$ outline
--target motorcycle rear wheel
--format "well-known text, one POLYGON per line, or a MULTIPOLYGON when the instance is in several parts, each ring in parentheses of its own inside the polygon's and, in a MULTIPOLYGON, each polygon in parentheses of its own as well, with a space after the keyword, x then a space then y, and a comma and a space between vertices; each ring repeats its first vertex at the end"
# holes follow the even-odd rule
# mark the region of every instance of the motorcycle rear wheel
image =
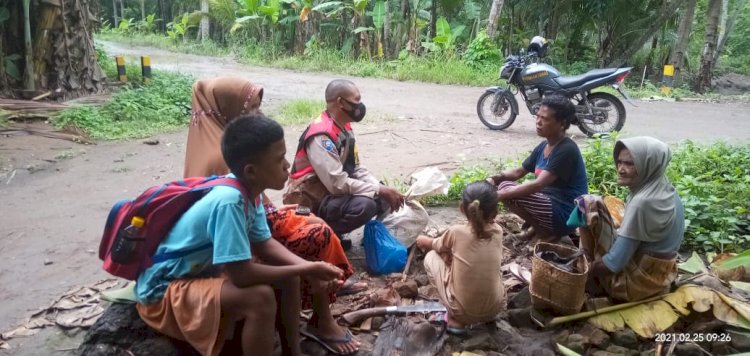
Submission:
POLYGON ((507 128, 512 125, 517 115, 513 113, 518 111, 514 98, 505 92, 495 92, 487 91, 480 96, 477 105, 477 113, 481 122, 490 129, 495 130, 502 130, 507 128))
POLYGON ((626 112, 623 103, 616 97, 608 93, 597 92, 588 95, 587 98, 592 108, 593 114, 589 118, 588 111, 583 102, 579 102, 576 108, 579 129, 589 137, 599 134, 605 134, 615 131, 619 131, 623 128, 626 118, 626 112))

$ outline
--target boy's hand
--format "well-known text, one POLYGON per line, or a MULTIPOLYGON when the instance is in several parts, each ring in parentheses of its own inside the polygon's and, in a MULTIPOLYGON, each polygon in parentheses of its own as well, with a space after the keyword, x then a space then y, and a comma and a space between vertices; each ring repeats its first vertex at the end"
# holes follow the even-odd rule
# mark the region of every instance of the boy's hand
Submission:
POLYGON ((317 293, 321 292, 326 293, 331 293, 337 291, 344 284, 343 280, 336 279, 331 281, 327 281, 316 279, 307 279, 310 284, 311 290, 313 293, 317 293))
POLYGON ((285 205, 278 209, 279 211, 290 210, 295 210, 298 206, 298 204, 287 204, 289 205, 285 205))
POLYGON ((327 262, 319 261, 315 262, 309 262, 307 270, 307 276, 311 278, 323 281, 331 281, 336 279, 341 280, 343 279, 344 275, 343 271, 339 268, 327 262))

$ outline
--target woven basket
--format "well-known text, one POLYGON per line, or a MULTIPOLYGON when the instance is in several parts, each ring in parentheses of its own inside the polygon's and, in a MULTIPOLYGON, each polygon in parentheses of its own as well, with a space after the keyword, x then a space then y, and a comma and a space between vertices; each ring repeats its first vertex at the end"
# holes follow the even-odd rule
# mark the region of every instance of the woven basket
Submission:
POLYGON ((532 259, 532 276, 530 286, 530 291, 533 308, 541 310, 551 310, 556 313, 562 315, 574 314, 580 311, 585 301, 585 289, 589 267, 586 257, 582 255, 577 260, 577 270, 584 273, 572 273, 564 270, 549 262, 538 257, 538 253, 542 251, 553 251, 562 257, 572 256, 577 252, 576 248, 543 242, 539 242, 535 247, 532 259))

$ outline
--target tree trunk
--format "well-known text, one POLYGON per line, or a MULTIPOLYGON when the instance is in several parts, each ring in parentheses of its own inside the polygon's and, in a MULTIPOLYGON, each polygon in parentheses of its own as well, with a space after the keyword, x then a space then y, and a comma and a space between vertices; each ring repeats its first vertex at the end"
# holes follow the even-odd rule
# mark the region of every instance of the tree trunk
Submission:
POLYGON ((33 61, 33 55, 32 46, 30 16, 30 0, 23 0, 24 35, 25 53, 25 65, 24 86, 26 90, 32 91, 36 89, 33 61))
POLYGON ((401 19, 398 23, 396 31, 396 41, 394 45, 394 52, 399 52, 403 49, 404 29, 404 25, 409 17, 408 16, 408 0, 401 0, 401 19))
POLYGON ((707 18, 706 23, 705 38, 698 75, 695 80, 694 89, 696 92, 703 93, 711 86, 711 80, 717 43, 718 41, 717 35, 719 18, 722 4, 722 0, 709 0, 708 7, 706 12, 707 18))
POLYGON ((429 41, 432 41, 433 38, 437 36, 436 32, 437 12, 437 0, 432 0, 430 12, 429 34, 429 41))
POLYGON ((125 16, 124 8, 124 4, 125 0, 120 0, 120 14, 121 20, 125 20, 124 16, 125 16))
POLYGON ((501 16, 504 3, 504 0, 493 0, 488 21, 487 31, 487 35, 492 39, 496 38, 499 21, 501 16))
POLYGON ((686 7, 683 13, 678 30, 677 41, 670 56, 669 63, 674 66, 674 86, 677 87, 681 84, 681 75, 682 69, 685 59, 685 53, 689 42, 693 24, 696 4, 696 0, 687 0, 686 7))
POLYGON ((747 0, 736 0, 734 4, 735 5, 731 14, 727 17, 722 29, 719 39, 714 58, 714 68, 718 65, 720 58, 726 43, 731 34, 737 18, 744 8, 747 0))
POLYGON ((201 0, 201 19, 199 32, 199 36, 201 41, 207 41, 209 38, 209 29, 210 25, 209 18, 209 4, 208 0, 201 0))
POLYGON ((384 7, 385 15, 383 27, 383 38, 382 40, 384 48, 385 56, 387 58, 391 58, 392 49, 390 45, 391 41, 390 42, 391 30, 391 15, 389 9, 388 0, 384 0, 384 7))
POLYGON ((145 5, 145 0, 142 0, 140 1, 141 5, 141 10, 142 20, 144 21, 146 20, 145 5))
POLYGON ((619 53, 612 53, 614 54, 602 58, 602 62, 607 66, 618 65, 630 59, 650 38, 659 28, 663 26, 665 22, 671 18, 677 10, 686 0, 674 0, 669 4, 664 4, 661 9, 659 14, 649 27, 644 30, 641 35, 637 38, 624 50, 619 53))
POLYGON ((113 23, 113 27, 116 28, 119 26, 119 21, 117 13, 117 0, 112 0, 113 10, 113 18, 114 22, 113 23))

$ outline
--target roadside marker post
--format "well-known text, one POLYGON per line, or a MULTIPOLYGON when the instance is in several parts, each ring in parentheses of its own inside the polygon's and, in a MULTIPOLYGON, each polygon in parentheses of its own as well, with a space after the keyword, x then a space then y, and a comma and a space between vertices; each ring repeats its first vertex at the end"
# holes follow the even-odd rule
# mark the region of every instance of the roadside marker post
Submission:
POLYGON ((675 69, 673 65, 665 65, 663 71, 662 83, 661 92, 662 94, 667 95, 671 94, 674 81, 674 69, 675 69))
POLYGON ((125 65, 125 60, 124 56, 120 55, 115 57, 116 59, 118 78, 119 81, 124 83, 128 81, 125 65))
POLYGON ((141 56, 142 76, 144 85, 145 84, 147 84, 151 82, 151 61, 150 56, 141 56))

